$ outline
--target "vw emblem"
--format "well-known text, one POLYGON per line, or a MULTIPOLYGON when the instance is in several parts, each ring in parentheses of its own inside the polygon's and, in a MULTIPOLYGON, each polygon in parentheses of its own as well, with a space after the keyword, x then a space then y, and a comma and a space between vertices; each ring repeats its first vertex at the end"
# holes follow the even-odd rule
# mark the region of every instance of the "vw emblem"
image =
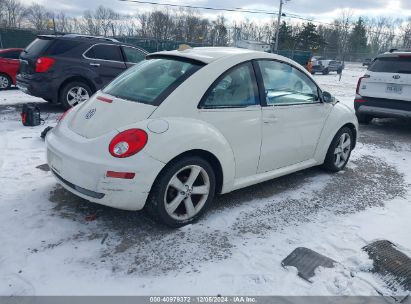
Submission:
POLYGON ((86 113, 85 118, 87 119, 91 119, 89 118, 93 117, 96 112, 96 108, 93 108, 91 109, 86 113))
POLYGON ((393 78, 396 79, 400 79, 400 75, 394 75, 393 78))

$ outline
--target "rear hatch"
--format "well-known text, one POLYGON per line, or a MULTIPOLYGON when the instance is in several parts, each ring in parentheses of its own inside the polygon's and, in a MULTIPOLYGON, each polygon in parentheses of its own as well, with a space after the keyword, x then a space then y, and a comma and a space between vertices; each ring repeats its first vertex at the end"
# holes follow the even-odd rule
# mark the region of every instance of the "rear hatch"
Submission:
POLYGON ((25 50, 21 53, 20 58, 20 67, 19 74, 25 75, 26 74, 35 74, 36 63, 37 59, 42 56, 54 41, 54 37, 50 36, 38 36, 34 41, 27 46, 25 50))
POLYGON ((160 104, 182 83, 205 64, 182 58, 177 58, 166 56, 162 56, 156 58, 146 60, 127 70, 116 78, 101 91, 95 95, 78 109, 69 123, 69 128, 78 134, 87 138, 92 138, 97 137, 122 127, 127 126, 150 117, 160 104))
POLYGON ((153 113, 157 107, 156 106, 119 99, 109 95, 101 93, 97 93, 88 101, 81 105, 69 123, 69 128, 76 133, 87 138, 95 138, 110 132, 121 127, 129 125, 148 118, 153 113))
POLYGON ((411 54, 389 54, 376 58, 369 68, 366 77, 362 79, 359 89, 359 93, 361 96, 368 97, 388 99, 411 101, 411 54))

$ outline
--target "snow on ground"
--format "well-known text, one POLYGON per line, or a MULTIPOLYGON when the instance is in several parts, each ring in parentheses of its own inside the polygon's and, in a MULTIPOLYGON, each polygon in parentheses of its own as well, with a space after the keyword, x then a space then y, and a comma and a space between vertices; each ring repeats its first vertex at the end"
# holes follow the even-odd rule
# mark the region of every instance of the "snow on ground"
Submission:
MULTIPOLYGON (((380 120, 362 129, 358 145, 346 170, 333 175, 314 168, 218 197, 210 211, 196 224, 173 230, 161 227, 151 221, 142 213, 122 211, 92 204, 74 196, 57 185, 50 173, 34 168, 45 162, 44 143, 38 135, 46 125, 55 125, 57 108, 40 102, 46 120, 45 125, 37 127, 23 127, 19 121, 18 110, 21 103, 40 101, 15 90, 0 93, 0 295, 239 295, 365 295, 392 294, 381 279, 369 273, 372 263, 360 248, 376 239, 387 239, 397 244, 404 253, 411 256, 411 243, 409 221, 411 217, 411 144, 410 123, 380 120), (311 285, 298 277, 294 268, 282 268, 281 262, 292 250, 301 246, 310 248, 339 262, 339 266, 333 269, 320 269, 311 285), (89 215, 96 216, 95 220, 87 221, 89 215)), ((348 64, 340 82, 337 75, 315 76, 319 83, 343 102, 352 106, 357 78, 364 73, 364 69, 357 65, 348 64)))

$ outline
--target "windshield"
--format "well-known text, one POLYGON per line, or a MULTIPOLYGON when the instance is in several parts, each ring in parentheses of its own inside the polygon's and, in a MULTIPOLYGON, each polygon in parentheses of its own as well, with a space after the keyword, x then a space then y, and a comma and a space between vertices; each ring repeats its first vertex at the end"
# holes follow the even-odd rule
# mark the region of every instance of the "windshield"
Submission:
POLYGON ((411 74, 411 56, 406 56, 402 57, 401 56, 397 57, 382 57, 378 58, 373 62, 369 68, 370 71, 374 72, 397 73, 411 74))
POLYGON ((130 101, 143 103, 147 104, 158 105, 173 91, 184 81, 195 72, 203 66, 203 64, 195 62, 171 58, 161 58, 157 59, 151 59, 145 60, 123 73, 110 83, 103 91, 103 92, 119 98, 125 99, 130 101))

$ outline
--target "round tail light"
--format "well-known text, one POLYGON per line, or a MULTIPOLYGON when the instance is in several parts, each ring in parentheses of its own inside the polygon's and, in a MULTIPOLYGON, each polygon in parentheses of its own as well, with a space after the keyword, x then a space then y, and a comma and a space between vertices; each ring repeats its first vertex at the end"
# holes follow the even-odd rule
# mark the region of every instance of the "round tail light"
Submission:
POLYGON ((144 130, 138 129, 129 129, 118 134, 112 139, 109 145, 109 151, 112 156, 119 158, 123 158, 131 156, 137 153, 143 149, 146 144, 148 139, 148 135, 144 130))

